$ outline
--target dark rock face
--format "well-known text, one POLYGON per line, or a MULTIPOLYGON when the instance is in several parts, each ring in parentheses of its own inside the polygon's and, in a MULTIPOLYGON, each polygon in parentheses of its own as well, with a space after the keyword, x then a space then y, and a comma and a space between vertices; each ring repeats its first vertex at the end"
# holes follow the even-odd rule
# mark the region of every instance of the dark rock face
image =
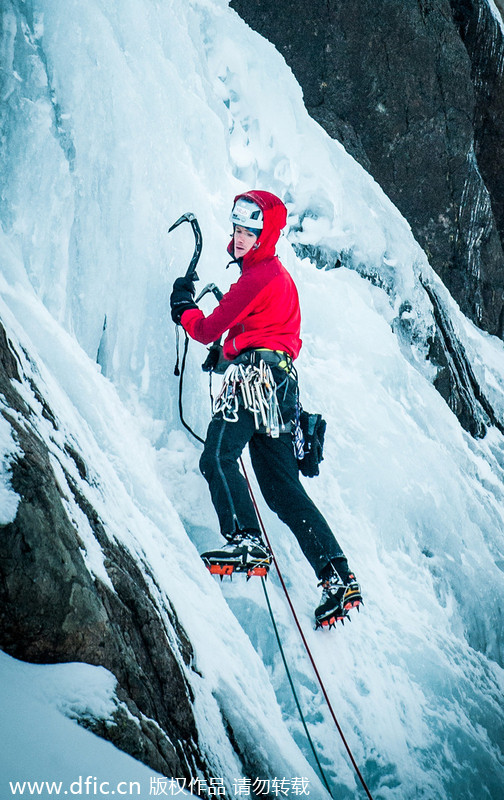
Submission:
POLYGON ((307 5, 298 0, 276 2, 232 0, 231 4, 248 24, 275 44, 293 70, 302 87, 308 112, 372 174, 412 226, 413 233, 428 255, 431 263, 463 310, 478 325, 497 336, 503 336, 504 291, 503 218, 504 133, 503 36, 498 23, 484 0, 367 0, 315 0, 307 5))
MULTIPOLYGON (((454 19, 471 62, 471 76, 473 84, 475 101, 474 114, 475 157, 488 194, 501 243, 504 243, 504 49, 502 28, 487 3, 480 0, 451 0, 454 19)), ((485 288, 488 295, 488 302, 493 302, 492 291, 499 290, 500 284, 485 288)), ((501 269, 504 270, 504 260, 501 260, 501 269)))
MULTIPOLYGON (((65 479, 57 478, 49 457, 47 447, 37 431, 33 410, 29 408, 18 390, 26 379, 16 354, 0 324, 0 393, 5 400, 0 404, 0 412, 11 425, 19 451, 12 465, 12 488, 21 498, 14 521, 0 527, 0 648, 20 659, 40 663, 79 661, 106 667, 118 678, 117 711, 113 725, 92 721, 86 724, 124 750, 163 774, 190 777, 198 771, 205 775, 209 771, 198 751, 198 735, 192 709, 192 693, 183 670, 192 663, 192 648, 172 609, 168 610, 168 621, 162 617, 144 576, 150 574, 146 564, 142 571, 129 552, 107 536, 98 515, 80 491, 77 478, 86 480, 86 464, 70 443, 58 457, 65 479), (86 518, 105 555, 105 567, 114 589, 90 574, 81 552, 85 548, 62 500, 71 495, 86 518), (75 465, 74 475, 70 474, 69 464, 75 465)), ((42 414, 56 432, 59 424, 31 380, 30 392, 40 405, 42 414)))
POLYGON ((463 346, 457 337, 450 319, 434 287, 425 282, 422 282, 432 304, 435 324, 435 333, 429 346, 429 358, 437 368, 437 375, 434 381, 435 386, 459 420, 463 428, 476 438, 484 438, 489 424, 504 433, 504 426, 495 413, 493 408, 479 385, 463 346))

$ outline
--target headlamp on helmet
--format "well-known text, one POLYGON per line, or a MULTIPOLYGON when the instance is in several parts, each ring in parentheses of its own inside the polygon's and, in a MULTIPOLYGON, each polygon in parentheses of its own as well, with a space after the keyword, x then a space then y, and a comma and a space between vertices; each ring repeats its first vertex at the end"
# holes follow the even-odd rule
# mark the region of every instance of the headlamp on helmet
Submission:
POLYGON ((233 225, 238 225, 259 233, 263 227, 263 213, 259 206, 252 201, 243 198, 239 198, 234 205, 230 218, 233 225))

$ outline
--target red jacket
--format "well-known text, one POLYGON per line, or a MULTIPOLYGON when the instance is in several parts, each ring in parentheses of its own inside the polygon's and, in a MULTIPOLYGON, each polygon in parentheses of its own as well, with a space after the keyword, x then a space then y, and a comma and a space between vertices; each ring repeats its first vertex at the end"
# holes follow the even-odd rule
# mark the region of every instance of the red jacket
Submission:
MULTIPOLYGON (((257 348, 265 348, 287 352, 294 359, 298 356, 302 343, 300 337, 300 310, 297 289, 290 275, 275 255, 275 247, 286 221, 287 212, 283 203, 273 194, 263 191, 251 191, 235 197, 251 199, 263 210, 263 229, 253 247, 244 257, 241 264, 242 274, 223 297, 214 311, 206 318, 200 309, 190 309, 184 312, 180 323, 191 337, 204 344, 216 341, 225 331, 229 331, 223 346, 224 357, 232 361, 241 351, 257 348)), ((233 240, 227 250, 233 256, 233 240)))

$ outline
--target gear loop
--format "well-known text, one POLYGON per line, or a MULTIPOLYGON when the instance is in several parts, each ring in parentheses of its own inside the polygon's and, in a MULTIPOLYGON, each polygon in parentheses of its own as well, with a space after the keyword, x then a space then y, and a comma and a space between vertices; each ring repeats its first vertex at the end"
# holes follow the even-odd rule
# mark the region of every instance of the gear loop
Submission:
POLYGON ((238 420, 238 408, 241 402, 244 408, 253 414, 255 427, 259 431, 262 425, 266 430, 266 434, 274 438, 278 438, 280 431, 280 422, 283 428, 277 395, 277 387, 270 366, 261 358, 258 364, 231 364, 224 373, 222 385, 219 393, 213 403, 213 414, 221 413, 224 419, 229 422, 234 422, 238 420))

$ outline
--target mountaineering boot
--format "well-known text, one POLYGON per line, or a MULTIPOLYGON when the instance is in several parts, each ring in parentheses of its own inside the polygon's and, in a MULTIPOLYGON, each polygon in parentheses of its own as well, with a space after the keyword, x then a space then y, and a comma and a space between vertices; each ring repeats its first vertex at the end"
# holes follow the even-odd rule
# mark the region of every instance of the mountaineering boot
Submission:
POLYGON ((227 543, 220 549, 209 551, 202 553, 201 557, 211 574, 216 574, 222 577, 226 575, 232 576, 233 572, 246 572, 248 577, 255 575, 266 576, 271 562, 271 555, 258 530, 249 530, 247 531, 238 531, 228 539, 227 543))
POLYGON ((316 629, 320 627, 333 627, 338 620, 343 623, 352 608, 359 608, 362 602, 362 597, 359 586, 353 573, 349 571, 345 561, 339 560, 338 571, 333 561, 326 567, 321 575, 322 597, 319 605, 315 611, 315 617, 316 629))

